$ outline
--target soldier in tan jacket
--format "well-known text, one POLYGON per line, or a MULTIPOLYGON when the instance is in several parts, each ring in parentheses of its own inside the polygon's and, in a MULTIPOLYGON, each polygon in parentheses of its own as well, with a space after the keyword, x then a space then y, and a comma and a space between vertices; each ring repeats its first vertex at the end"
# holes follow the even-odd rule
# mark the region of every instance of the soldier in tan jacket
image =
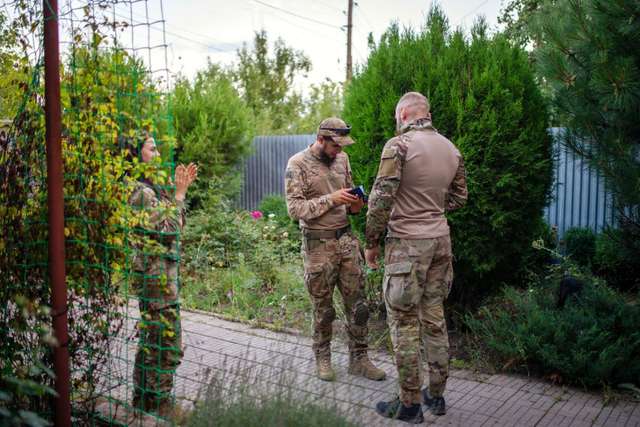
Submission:
POLYGON ((453 277, 451 244, 448 225, 445 213, 464 206, 467 198, 466 180, 463 159, 457 148, 432 126, 428 99, 418 92, 409 92, 402 97, 396 106, 396 116, 398 135, 387 142, 383 149, 377 177, 371 193, 366 228, 366 261, 370 267, 377 268, 380 239, 387 229, 383 291, 399 380, 400 398, 389 402, 378 402, 376 410, 383 416, 413 423, 423 421, 421 401, 436 415, 442 415, 446 412, 443 394, 448 376, 449 346, 443 304, 450 291, 453 277), (421 391, 423 379, 421 354, 426 354, 429 374, 429 387, 421 391))
POLYGON ((303 235, 302 250, 304 261, 304 280, 314 308, 314 322, 313 347, 316 359, 317 374, 320 379, 330 381, 336 377, 331 365, 330 343, 332 336, 332 324, 336 314, 332 301, 335 286, 341 292, 346 315, 350 354, 349 373, 375 380, 385 379, 385 373, 370 362, 367 355, 367 341, 369 312, 364 295, 364 263, 359 242, 351 231, 347 215, 357 213, 364 204, 362 200, 348 192, 353 186, 351 171, 347 154, 342 151, 343 147, 355 143, 348 135, 350 128, 339 118, 328 118, 320 124, 314 144, 290 158, 286 170, 285 184, 288 214, 294 219, 299 220, 303 235))

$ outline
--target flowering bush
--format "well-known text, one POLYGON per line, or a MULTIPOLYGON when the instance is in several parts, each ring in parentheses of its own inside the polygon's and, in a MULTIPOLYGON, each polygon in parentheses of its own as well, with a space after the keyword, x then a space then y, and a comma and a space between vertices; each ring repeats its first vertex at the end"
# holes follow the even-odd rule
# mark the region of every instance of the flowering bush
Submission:
POLYGON ((211 311, 226 313, 238 318, 253 319, 291 326, 299 326, 303 323, 294 321, 303 313, 310 313, 309 302, 302 280, 302 261, 300 255, 300 242, 292 231, 281 223, 289 220, 275 213, 266 214, 261 211, 239 211, 232 209, 227 200, 220 199, 190 216, 183 237, 182 299, 185 306, 211 311))

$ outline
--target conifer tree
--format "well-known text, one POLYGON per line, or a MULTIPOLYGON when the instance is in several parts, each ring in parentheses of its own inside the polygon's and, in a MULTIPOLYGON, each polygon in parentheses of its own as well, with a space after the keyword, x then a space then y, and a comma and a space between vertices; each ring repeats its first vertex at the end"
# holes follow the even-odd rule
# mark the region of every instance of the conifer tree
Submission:
MULTIPOLYGON (((394 107, 403 93, 414 90, 422 93, 430 99, 434 126, 457 146, 464 156, 468 179, 469 199, 467 206, 449 216, 453 234, 456 278, 453 297, 461 302, 479 302, 479 296, 490 293, 503 283, 516 284, 523 276, 532 241, 540 236, 543 221, 542 211, 547 202, 551 181, 551 142, 547 131, 549 115, 525 51, 512 45, 503 35, 490 35, 485 21, 478 21, 468 36, 459 30, 452 31, 442 10, 437 6, 432 8, 422 31, 403 30, 393 25, 374 46, 364 67, 346 88, 344 117, 353 127, 353 137, 358 142, 348 149, 356 185, 361 184, 370 189, 377 173, 382 147, 395 133, 394 107)), ((362 231, 362 217, 354 221, 362 231)))
POLYGON ((534 56, 537 69, 543 83, 550 89, 553 109, 557 120, 566 130, 565 143, 577 153, 585 158, 604 176, 606 184, 613 195, 616 210, 625 241, 632 243, 640 238, 640 2, 636 0, 547 0, 534 15, 532 26, 535 49, 534 56))

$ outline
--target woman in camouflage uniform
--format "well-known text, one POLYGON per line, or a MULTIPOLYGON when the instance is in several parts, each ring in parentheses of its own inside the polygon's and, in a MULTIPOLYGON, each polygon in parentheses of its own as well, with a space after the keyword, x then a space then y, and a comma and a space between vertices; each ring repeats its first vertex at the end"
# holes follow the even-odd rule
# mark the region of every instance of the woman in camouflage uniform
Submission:
MULTIPOLYGON (((193 163, 188 166, 180 165, 175 170, 175 196, 171 197, 167 191, 145 177, 137 181, 129 202, 133 207, 143 211, 134 238, 135 254, 133 260, 132 283, 139 300, 140 315, 138 348, 136 354, 133 378, 134 382, 133 408, 168 416, 172 409, 171 393, 175 371, 182 357, 178 293, 178 269, 179 257, 178 236, 185 223, 184 201, 188 187, 197 178, 197 168, 193 163)), ((153 138, 148 136, 143 139, 138 149, 131 149, 141 162, 150 163, 160 156, 153 138)))

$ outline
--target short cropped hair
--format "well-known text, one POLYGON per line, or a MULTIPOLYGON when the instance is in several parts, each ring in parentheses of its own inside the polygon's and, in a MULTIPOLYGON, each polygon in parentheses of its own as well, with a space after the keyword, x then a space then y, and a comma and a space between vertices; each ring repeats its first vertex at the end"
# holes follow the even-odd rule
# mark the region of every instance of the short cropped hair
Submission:
POLYGON ((430 110, 430 105, 428 100, 425 96, 418 92, 408 92, 403 95, 398 102, 396 106, 396 117, 398 117, 401 109, 406 108, 416 107, 425 109, 428 114, 430 110))

